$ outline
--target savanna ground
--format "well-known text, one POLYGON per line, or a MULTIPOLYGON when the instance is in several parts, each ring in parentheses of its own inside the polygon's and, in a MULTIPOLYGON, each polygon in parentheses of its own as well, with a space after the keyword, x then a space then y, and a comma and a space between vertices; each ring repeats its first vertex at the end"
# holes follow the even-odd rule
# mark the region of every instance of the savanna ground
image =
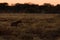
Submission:
POLYGON ((60 40, 60 14, 0 14, 0 40, 60 40), (15 24, 17 25, 14 25, 15 24))

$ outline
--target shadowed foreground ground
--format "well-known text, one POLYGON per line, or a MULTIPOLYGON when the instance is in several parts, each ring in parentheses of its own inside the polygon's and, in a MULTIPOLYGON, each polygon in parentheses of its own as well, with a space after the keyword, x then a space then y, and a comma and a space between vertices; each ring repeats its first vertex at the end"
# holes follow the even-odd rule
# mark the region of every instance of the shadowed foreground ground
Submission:
POLYGON ((60 14, 0 14, 0 40, 60 40, 60 14))

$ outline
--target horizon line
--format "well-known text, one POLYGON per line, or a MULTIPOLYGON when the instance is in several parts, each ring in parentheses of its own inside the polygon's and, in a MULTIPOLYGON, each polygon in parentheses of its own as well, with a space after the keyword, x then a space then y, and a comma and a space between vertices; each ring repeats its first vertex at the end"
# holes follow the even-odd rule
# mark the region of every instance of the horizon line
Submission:
POLYGON ((13 5, 17 3, 24 4, 26 3, 31 4, 32 4, 42 5, 46 3, 56 6, 54 5, 60 4, 60 3, 55 3, 57 4, 47 2, 38 4, 39 3, 27 2, 22 3, 18 2, 13 3, 5 2, 0 2, 1 3, 8 3, 8 5, 13 5))
MULTIPOLYGON (((38 6, 43 5, 46 3, 41 4, 37 4, 29 2, 27 3, 19 3, 20 4, 31 4, 40 5, 38 6)), ((18 3, 11 3, 5 2, 0 2, 1 3, 8 3, 9 6, 13 6, 14 5, 18 3)), ((45 4, 50 4, 55 6, 59 4, 55 4, 47 3, 45 4)))

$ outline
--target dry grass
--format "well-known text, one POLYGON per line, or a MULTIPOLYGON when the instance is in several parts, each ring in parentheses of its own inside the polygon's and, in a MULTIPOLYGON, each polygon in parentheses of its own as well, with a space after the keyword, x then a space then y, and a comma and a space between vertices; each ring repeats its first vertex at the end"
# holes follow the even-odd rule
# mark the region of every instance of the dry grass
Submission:
POLYGON ((0 40, 59 40, 60 39, 60 14, 0 14, 0 40), (11 26, 13 22, 14 24, 17 24, 17 25, 13 25, 13 26, 11 26), (17 21, 19 21, 18 23, 16 23, 17 21), (21 21, 21 22, 20 22, 21 21), (14 22, 15 22, 15 23, 14 22))

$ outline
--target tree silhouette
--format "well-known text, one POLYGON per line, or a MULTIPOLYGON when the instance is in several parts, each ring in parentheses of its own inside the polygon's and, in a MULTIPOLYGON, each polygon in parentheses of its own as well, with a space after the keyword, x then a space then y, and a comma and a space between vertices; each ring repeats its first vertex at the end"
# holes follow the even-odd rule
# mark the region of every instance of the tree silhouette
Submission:
POLYGON ((0 3, 0 13, 60 13, 60 4, 58 4, 55 6, 48 3, 44 3, 43 5, 29 4, 27 3, 23 4, 17 3, 15 5, 9 6, 8 3, 0 3))

